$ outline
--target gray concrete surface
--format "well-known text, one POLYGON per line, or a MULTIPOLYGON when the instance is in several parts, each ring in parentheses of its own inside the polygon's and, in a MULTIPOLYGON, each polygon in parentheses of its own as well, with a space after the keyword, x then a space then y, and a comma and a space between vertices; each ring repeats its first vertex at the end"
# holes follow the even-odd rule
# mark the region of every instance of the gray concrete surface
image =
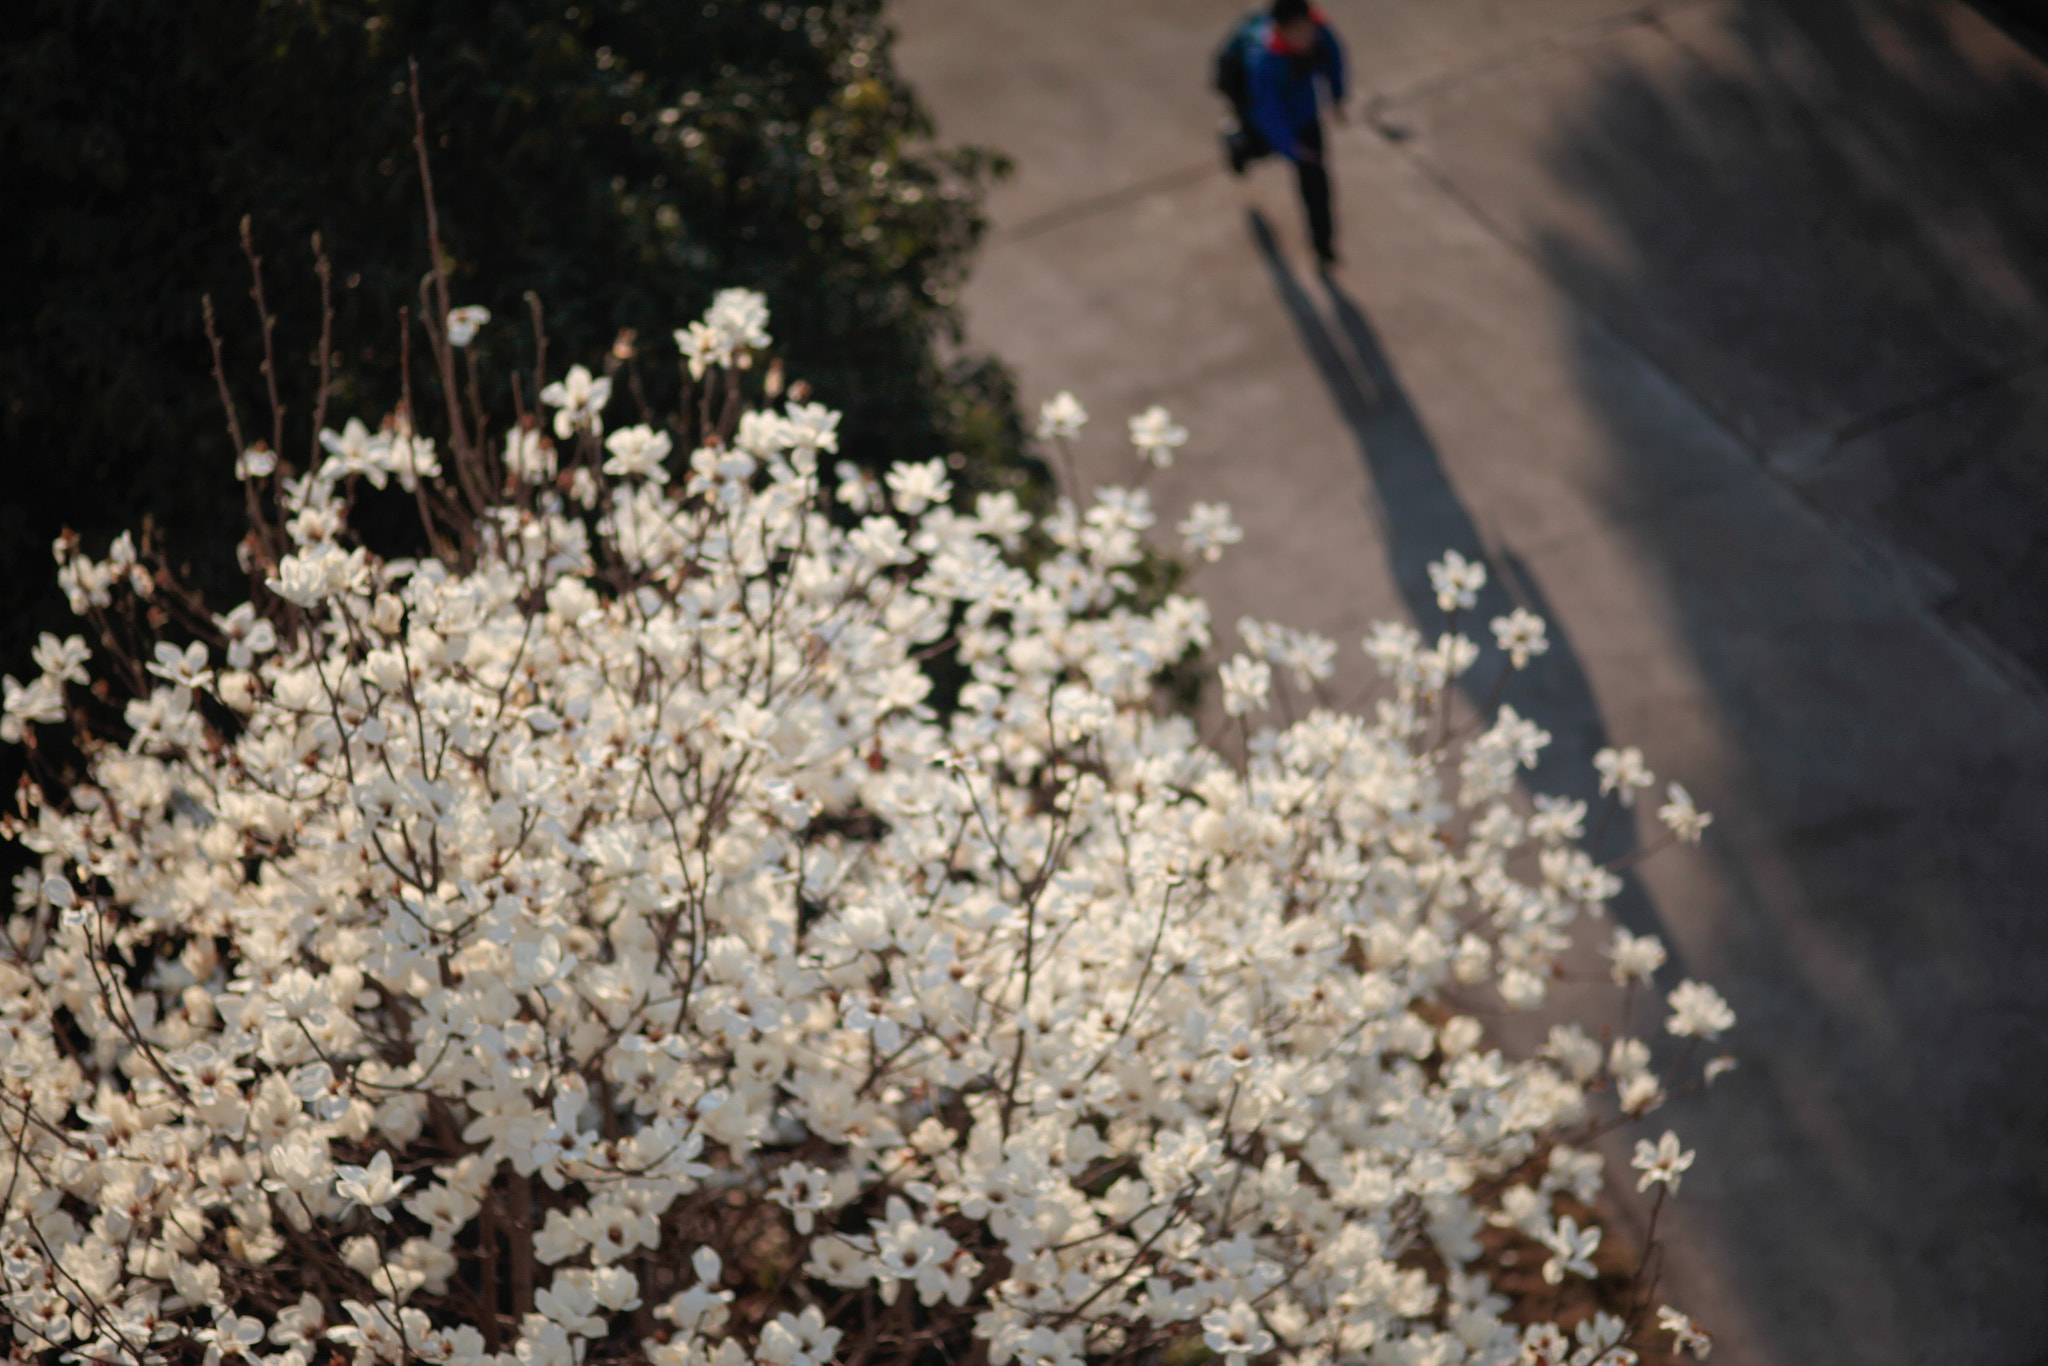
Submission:
POLYGON ((1740 1070, 1668 1117, 1701 1153, 1671 1220, 1666 1296, 1718 1332, 1717 1363, 2026 1366, 2048 1361, 2048 721, 2039 676, 2048 656, 2048 72, 1968 9, 1934 0, 1329 0, 1353 53, 1365 117, 1332 137, 1345 267, 1326 285, 1307 268, 1297 206, 1279 166, 1234 182, 1217 164, 1206 55, 1243 0, 895 0, 899 60, 938 115, 942 136, 1005 148, 1020 171, 992 200, 996 228, 966 297, 972 339, 1016 364, 1029 402, 1071 387, 1098 418, 1080 453, 1086 482, 1132 481, 1122 417, 1160 401, 1195 433, 1175 468, 1149 481, 1165 521, 1197 498, 1231 501, 1248 539, 1194 579, 1224 628, 1246 613, 1319 629, 1347 644, 1338 693, 1356 703, 1373 685, 1351 641, 1387 614, 1433 622, 1422 566, 1449 545, 1488 557, 1499 588, 1551 616, 1559 645, 1511 696, 1559 737, 1538 786, 1579 787, 1594 748, 1632 742, 1718 813, 1705 847, 1648 861, 1617 914, 1663 933, 1682 969, 1719 984, 1738 1009, 1740 1070))

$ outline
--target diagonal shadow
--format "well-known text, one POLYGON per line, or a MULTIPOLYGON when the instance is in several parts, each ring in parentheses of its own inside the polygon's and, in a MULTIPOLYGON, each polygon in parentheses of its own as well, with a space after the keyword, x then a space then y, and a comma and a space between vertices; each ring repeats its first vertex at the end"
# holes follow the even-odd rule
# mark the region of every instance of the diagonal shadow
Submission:
MULTIPOLYGON (((1531 790, 1585 800, 1595 826, 1603 806, 1592 758, 1611 743, 1584 667, 1533 576, 1515 553, 1504 545, 1488 547, 1444 469, 1440 456, 1362 311, 1326 273, 1320 281, 1336 326, 1332 327, 1282 255, 1265 215, 1255 208, 1247 212, 1249 230, 1290 318, 1358 447, 1378 499, 1374 511, 1394 581, 1412 620, 1426 632, 1441 618, 1427 567, 1450 549, 1487 566, 1488 581, 1476 608, 1460 626, 1480 640, 1491 641, 1483 623, 1519 605, 1545 618, 1550 648, 1507 686, 1503 700, 1553 736, 1527 782, 1531 790)), ((1638 876, 1624 871, 1621 891, 1608 906, 1615 919, 1635 933, 1660 933, 1660 918, 1638 876)), ((1640 852, 1632 821, 1619 812, 1605 830, 1599 857, 1628 859, 1640 852)), ((1459 690, 1473 709, 1483 707, 1494 678, 1489 673, 1476 682, 1469 674, 1459 690)), ((1687 975, 1676 946, 1666 941, 1671 958, 1663 972, 1672 983, 1687 975)))

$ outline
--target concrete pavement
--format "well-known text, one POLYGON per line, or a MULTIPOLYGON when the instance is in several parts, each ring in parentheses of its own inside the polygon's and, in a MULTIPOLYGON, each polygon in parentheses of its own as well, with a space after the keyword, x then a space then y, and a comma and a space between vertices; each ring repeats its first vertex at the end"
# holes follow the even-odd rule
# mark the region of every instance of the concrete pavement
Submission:
POLYGON ((1237 551, 1193 576, 1228 640, 1240 614, 1310 626, 1346 644, 1337 694, 1352 703, 1373 692, 1355 641, 1374 618, 1434 619, 1422 566, 1448 546, 1488 557, 1497 608, 1514 596, 1547 612, 1559 644, 1509 696, 1558 736, 1538 787, 1577 787, 1601 743, 1635 743, 1718 814, 1705 848, 1648 862, 1617 914, 1663 933, 1684 970, 1716 982, 1737 1007, 1739 1071, 1668 1118, 1701 1153, 1671 1220, 1666 1296, 1719 1334, 1718 1362, 2025 1366, 2048 1359, 2048 895, 2048 484, 2048 72, 1969 10, 1934 0, 1330 0, 1371 116, 1332 139, 1345 267, 1326 285, 1307 268, 1298 209, 1280 166, 1234 181, 1218 165, 1207 54, 1245 0, 895 0, 899 61, 938 115, 942 137, 1003 147, 1020 169, 991 202, 997 228, 966 297, 972 338, 1015 364, 1030 403, 1071 387, 1098 418, 1080 452, 1086 482, 1135 479, 1122 417, 1162 402, 1194 433, 1175 468, 1150 481, 1164 523, 1196 499, 1230 501, 1248 535, 1237 551))

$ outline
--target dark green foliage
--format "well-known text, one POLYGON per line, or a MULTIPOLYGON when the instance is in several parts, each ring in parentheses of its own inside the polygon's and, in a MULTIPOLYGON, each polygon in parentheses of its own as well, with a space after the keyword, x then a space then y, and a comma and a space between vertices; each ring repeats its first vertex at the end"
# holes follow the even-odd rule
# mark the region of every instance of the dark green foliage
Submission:
MULTIPOLYGON (((236 224, 250 214, 277 330, 285 458, 303 467, 311 438, 319 307, 309 241, 318 230, 334 266, 337 366, 327 425, 357 415, 372 425, 398 401, 399 308, 417 308, 428 261, 406 62, 418 59, 443 241, 457 304, 486 304, 495 316, 476 346, 502 412, 506 378, 535 364, 525 292, 545 303, 549 372, 600 361, 627 327, 639 334, 634 378, 658 421, 680 392, 672 330, 698 315, 718 287, 743 284, 769 295, 777 351, 824 402, 844 410, 843 453, 868 465, 956 452, 968 487, 1022 482, 1021 437, 1006 375, 989 361, 939 362, 955 332, 953 294, 981 225, 980 191, 999 159, 973 150, 932 150, 926 118, 891 64, 878 0, 815 4, 496 0, 17 0, 0 20, 0 161, 17 248, 0 255, 0 613, 0 667, 20 675, 37 629, 79 630, 56 595, 48 545, 61 524, 84 531, 89 550, 148 517, 217 603, 237 600, 232 554, 243 511, 200 322, 200 295, 212 294, 246 436, 269 439, 258 326, 236 224)), ((439 405, 416 320, 412 370, 417 406, 433 429, 439 405)), ((643 420, 624 373, 610 422, 643 420)))

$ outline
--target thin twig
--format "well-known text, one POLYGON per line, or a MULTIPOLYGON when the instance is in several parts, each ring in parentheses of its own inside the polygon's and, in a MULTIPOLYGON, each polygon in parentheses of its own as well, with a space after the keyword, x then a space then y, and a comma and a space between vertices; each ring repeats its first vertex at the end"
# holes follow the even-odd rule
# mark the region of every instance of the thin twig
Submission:
POLYGON ((436 309, 422 319, 434 349, 450 423, 449 439, 460 484, 471 499, 471 517, 481 514, 489 502, 486 472, 481 467, 465 421, 453 353, 446 331, 446 322, 452 307, 427 144, 427 136, 417 59, 408 57, 410 94, 415 118, 415 147, 420 171, 429 242, 436 309))
MULTIPOLYGON (((246 448, 243 432, 225 375, 223 352, 210 295, 202 295, 202 314, 205 333, 211 349, 213 372, 235 454, 237 466, 241 466, 246 448)), ((243 478, 246 511, 256 543, 255 552, 249 556, 250 597, 256 600, 267 562, 274 552, 252 478, 243 478)))
POLYGON ((221 342, 217 329, 214 309, 209 295, 202 295, 202 313, 205 333, 211 347, 214 375, 225 414, 229 433, 238 461, 247 447, 225 376, 221 342))
POLYGON ((442 312, 440 323, 434 320, 434 299, 429 290, 435 276, 431 272, 420 281, 419 293, 422 306, 422 321, 440 376, 451 429, 451 452, 457 486, 468 503, 468 520, 473 521, 489 504, 469 454, 469 448, 460 413, 461 400, 453 361, 453 350, 448 341, 445 325, 446 312, 442 312))
MULTIPOLYGON (((401 373, 402 393, 400 414, 408 441, 417 437, 414 422, 410 366, 410 325, 409 308, 401 306, 399 313, 401 348, 401 373)), ((417 508, 423 529, 436 555, 445 561, 453 559, 452 551, 437 529, 428 500, 427 481, 416 477, 413 482, 417 508)))
POLYGON ((276 319, 267 308, 261 272, 261 258, 254 252, 251 216, 245 214, 240 222, 241 243, 252 273, 251 296, 258 308, 264 353, 261 369, 266 381, 269 403, 273 418, 272 450, 281 458, 283 448, 285 409, 278 392, 274 348, 274 328, 276 319))
POLYGON ((315 258, 315 271, 320 287, 322 319, 317 356, 318 378, 312 427, 312 458, 317 460, 321 433, 324 429, 325 414, 331 386, 332 340, 334 316, 331 292, 331 265, 324 252, 321 234, 315 231, 312 238, 312 248, 315 258))
POLYGON ((529 307, 535 337, 536 353, 533 376, 534 392, 538 403, 538 397, 546 385, 545 375, 548 341, 544 326, 543 309, 539 295, 534 290, 525 291, 524 298, 529 307))

